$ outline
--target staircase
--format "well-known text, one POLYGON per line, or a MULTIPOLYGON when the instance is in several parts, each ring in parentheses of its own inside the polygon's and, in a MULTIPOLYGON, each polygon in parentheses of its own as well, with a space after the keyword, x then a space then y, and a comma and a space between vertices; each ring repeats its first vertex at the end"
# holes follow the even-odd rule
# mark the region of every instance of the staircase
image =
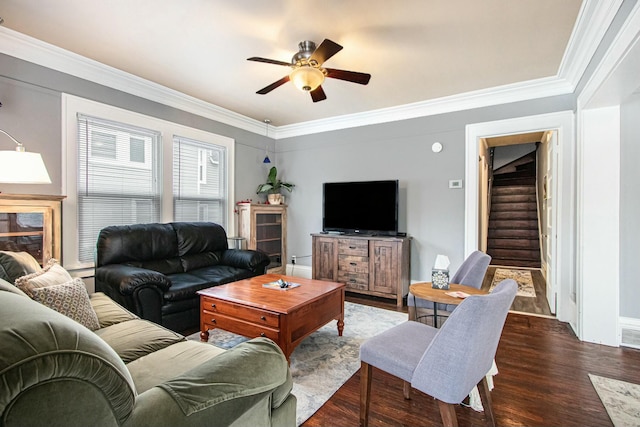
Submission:
MULTIPOLYGON (((535 156, 531 162, 524 159, 515 160, 515 171, 504 173, 495 172, 493 178, 493 186, 491 192, 491 210, 489 216, 489 225, 487 247, 487 253, 492 256, 491 264, 518 267, 540 268, 541 263, 536 195, 535 156)), ((513 163, 510 168, 506 166, 500 169, 514 170, 513 163)))

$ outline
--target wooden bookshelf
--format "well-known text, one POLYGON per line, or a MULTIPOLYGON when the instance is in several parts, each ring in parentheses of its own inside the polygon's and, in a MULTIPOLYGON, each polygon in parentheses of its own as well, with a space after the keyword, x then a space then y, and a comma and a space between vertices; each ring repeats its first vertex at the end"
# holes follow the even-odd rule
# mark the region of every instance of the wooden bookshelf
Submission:
POLYGON ((61 202, 66 196, 10 194, 0 193, 0 250, 4 250, 17 252, 22 251, 30 253, 43 266, 50 258, 55 258, 61 261, 61 202))
POLYGON ((271 262, 267 269, 267 273, 281 274, 285 274, 286 270, 286 251, 287 209, 286 205, 276 205, 260 204, 242 203, 237 205, 238 215, 238 227, 240 236, 247 240, 247 248, 260 251, 268 255, 271 260, 271 262))

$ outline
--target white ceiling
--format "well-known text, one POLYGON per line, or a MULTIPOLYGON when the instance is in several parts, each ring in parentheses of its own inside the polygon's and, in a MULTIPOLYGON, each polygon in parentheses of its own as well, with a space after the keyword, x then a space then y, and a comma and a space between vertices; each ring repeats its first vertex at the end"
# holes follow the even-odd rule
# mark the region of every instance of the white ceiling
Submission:
POLYGON ((290 0, 0 0, 0 16, 5 27, 193 97, 259 121, 269 117, 275 127, 392 107, 557 75, 581 7, 581 0, 405 0, 392 2, 379 0, 326 0, 322 2, 290 0), (316 103, 289 83, 265 95, 256 95, 256 91, 286 75, 290 69, 281 66, 246 61, 247 57, 258 56, 289 62, 300 41, 311 40, 318 44, 327 37, 345 48, 325 63, 328 67, 370 73, 372 77, 368 87, 328 78, 323 85, 328 100, 316 103))

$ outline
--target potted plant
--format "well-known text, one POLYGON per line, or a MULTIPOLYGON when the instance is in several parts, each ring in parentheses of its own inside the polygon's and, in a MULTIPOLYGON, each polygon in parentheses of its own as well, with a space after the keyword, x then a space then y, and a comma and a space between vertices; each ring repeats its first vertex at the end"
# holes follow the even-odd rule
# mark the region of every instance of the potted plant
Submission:
POLYGON ((275 166, 271 167, 267 178, 267 182, 258 186, 256 193, 258 194, 267 193, 268 195, 267 197, 270 204, 282 204, 281 190, 283 188, 291 192, 295 185, 290 183, 283 182, 277 178, 277 170, 275 166))

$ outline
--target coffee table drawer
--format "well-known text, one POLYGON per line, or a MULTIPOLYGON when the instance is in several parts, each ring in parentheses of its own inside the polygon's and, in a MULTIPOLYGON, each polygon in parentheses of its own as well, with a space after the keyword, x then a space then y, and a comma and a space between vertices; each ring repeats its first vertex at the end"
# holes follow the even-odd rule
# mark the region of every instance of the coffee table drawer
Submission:
POLYGON ((203 296, 202 307, 204 312, 218 313, 259 325, 263 325, 278 329, 280 326, 278 314, 260 309, 248 307, 208 297, 203 296))
POLYGON ((277 342, 279 341, 279 331, 276 329, 269 328, 262 325, 251 323, 237 318, 229 317, 225 315, 217 313, 208 313, 206 312, 202 314, 202 319, 205 324, 244 336, 253 338, 256 337, 267 337, 277 342))

